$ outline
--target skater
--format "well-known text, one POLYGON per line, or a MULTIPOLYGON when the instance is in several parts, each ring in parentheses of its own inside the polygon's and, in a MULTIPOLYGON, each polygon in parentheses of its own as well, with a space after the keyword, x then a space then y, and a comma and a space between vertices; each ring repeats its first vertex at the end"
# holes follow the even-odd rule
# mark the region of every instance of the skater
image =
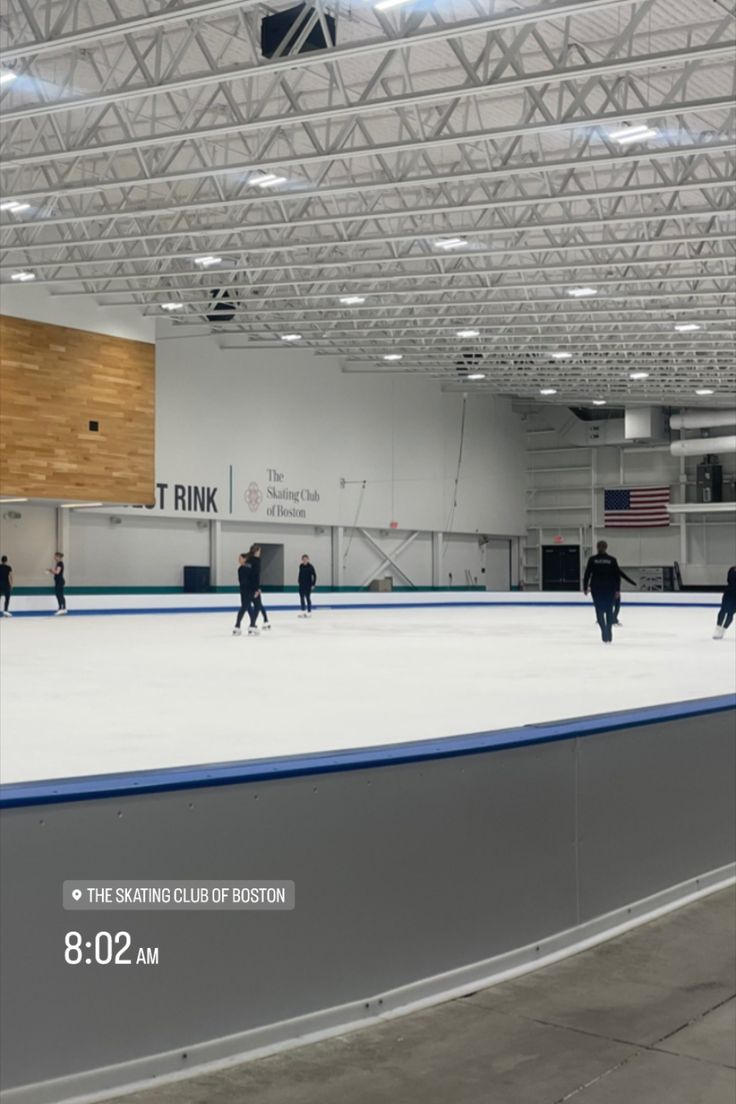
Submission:
POLYGON ((597 553, 589 558, 584 575, 583 588, 585 595, 591 590, 596 612, 597 621, 601 629, 602 642, 607 643, 613 642, 614 603, 620 598, 620 585, 621 573, 616 559, 607 553, 608 543, 600 540, 597 544, 597 553))
POLYGON ((722 598, 722 602, 717 617, 717 624, 712 639, 722 639, 726 630, 730 627, 736 613, 736 566, 732 566, 728 571, 726 586, 722 598))
POLYGON ((260 559, 262 550, 260 545, 254 544, 250 549, 248 558, 256 587, 253 598, 251 618, 251 623, 248 630, 249 634, 256 634, 258 630, 256 625, 258 614, 261 614, 263 621, 262 630, 270 630, 271 626, 266 609, 264 608, 260 583, 260 574, 261 566, 260 559))
POLYGON ((13 582, 13 571, 12 566, 8 563, 8 559, 6 555, 2 555, 0 559, 0 594, 4 599, 4 607, 2 612, 4 617, 13 617, 9 610, 9 606, 13 582))
POLYGON ((238 558, 238 579, 241 602, 232 635, 242 635, 241 625, 244 615, 247 613, 252 623, 252 612, 254 593, 252 568, 247 553, 241 553, 238 558))
POLYGON ((298 582, 301 611, 300 616, 305 617, 311 616, 312 609, 311 598, 311 593, 316 584, 316 572, 314 567, 311 563, 308 555, 304 554, 301 558, 298 575, 298 582))
POLYGON ((259 611, 264 617, 264 628, 270 628, 267 615, 261 600, 260 577, 260 565, 261 547, 254 543, 247 554, 243 553, 239 556, 238 576, 241 598, 241 605, 237 617, 233 635, 241 635, 241 625, 244 614, 248 612, 249 620, 248 635, 258 635, 258 630, 256 622, 259 611))
POLYGON ((65 581, 63 555, 60 551, 54 554, 55 562, 53 568, 47 569, 48 573, 52 575, 58 607, 55 616, 64 615, 68 612, 66 607, 65 594, 65 581))

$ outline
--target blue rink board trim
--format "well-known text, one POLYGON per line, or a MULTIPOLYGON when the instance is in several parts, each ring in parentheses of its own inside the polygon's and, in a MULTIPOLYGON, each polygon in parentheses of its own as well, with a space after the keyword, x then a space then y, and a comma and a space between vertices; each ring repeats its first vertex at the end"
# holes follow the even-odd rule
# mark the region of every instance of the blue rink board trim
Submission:
MULTIPOLYGON (((586 607, 593 604, 581 600, 575 601, 528 601, 522 602, 511 600, 462 601, 375 603, 313 604, 313 610, 399 609, 464 607, 479 608, 496 606, 511 607, 549 607, 553 606, 586 607)), ((135 615, 183 614, 196 613, 236 613, 239 607, 237 603, 231 606, 154 607, 95 609, 69 609, 67 615, 80 616, 135 615)), ((720 598, 716 597, 712 602, 650 602, 642 601, 631 604, 631 608, 720 608, 720 598)), ((46 617, 55 616, 56 610, 44 610, 14 611, 13 617, 46 617)), ((301 607, 297 604, 266 606, 269 612, 298 611, 301 607)), ((628 604, 623 600, 622 608, 628 604)))
POLYGON ((266 781, 287 778, 415 763, 556 742, 730 711, 736 712, 736 693, 638 709, 564 720, 557 722, 374 747, 347 749, 343 751, 224 763, 11 784, 0 786, 0 808, 6 808, 98 799, 266 781))

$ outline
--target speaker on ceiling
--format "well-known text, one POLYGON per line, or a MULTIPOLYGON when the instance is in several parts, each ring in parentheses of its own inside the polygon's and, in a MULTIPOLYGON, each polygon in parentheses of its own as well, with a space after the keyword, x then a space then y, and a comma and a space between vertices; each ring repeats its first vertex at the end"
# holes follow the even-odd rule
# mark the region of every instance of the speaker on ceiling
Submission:
POLYGON ((293 48, 315 10, 311 3, 301 3, 282 11, 264 17, 261 22, 261 51, 264 58, 272 58, 284 43, 281 54, 285 56, 322 50, 334 45, 336 41, 336 16, 324 13, 324 22, 317 20, 297 50, 293 48), (325 37, 325 24, 330 38, 325 37))
POLYGON ((212 322, 225 321, 231 321, 234 317, 236 308, 230 299, 230 293, 226 290, 221 292, 220 289, 213 289, 210 293, 210 297, 215 301, 211 309, 211 312, 206 315, 207 320, 212 322))

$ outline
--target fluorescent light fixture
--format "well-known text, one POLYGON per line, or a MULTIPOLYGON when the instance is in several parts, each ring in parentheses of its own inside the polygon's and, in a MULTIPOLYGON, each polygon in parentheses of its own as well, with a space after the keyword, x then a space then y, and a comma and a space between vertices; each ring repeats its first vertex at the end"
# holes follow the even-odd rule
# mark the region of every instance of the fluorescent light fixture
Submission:
POLYGON ((2 69, 0 72, 0 85, 10 83, 17 79, 17 75, 14 71, 6 69, 2 69))
POLYGON ((29 498, 25 497, 13 497, 9 498, 4 498, 0 499, 0 505, 14 503, 27 502, 29 498))
POLYGON ((287 342, 294 342, 298 341, 302 339, 302 335, 297 333, 290 333, 288 334, 281 335, 281 340, 287 342))
POLYGON ((469 245, 468 244, 467 240, 459 237, 445 239, 439 240, 434 243, 436 247, 449 250, 469 245))
POLYGON ((383 361, 399 361, 403 359, 403 355, 398 353, 390 353, 383 356, 383 361))
POLYGON ((596 400, 592 400, 592 405, 597 406, 601 406, 606 405, 607 400, 597 399, 596 400))
POLYGON ((274 186, 278 184, 285 183, 287 178, 273 173, 268 173, 255 180, 255 184, 260 187, 274 186))
POLYGON ((467 376, 467 379, 471 381, 476 381, 485 379, 486 377, 485 373, 472 373, 467 376))
POLYGON ((649 378, 649 373, 645 371, 636 371, 630 373, 630 379, 635 380, 643 380, 649 378))
POLYGON ((479 336, 479 331, 475 329, 464 329, 456 331, 456 336, 460 338, 475 338, 479 336))
POLYGON ((101 502, 94 502, 90 503, 78 503, 60 504, 60 508, 64 509, 87 508, 94 508, 103 506, 105 504, 101 502))
POLYGON ((26 271, 19 271, 11 274, 11 280, 17 282, 26 282, 35 280, 36 277, 34 273, 26 271))
POLYGON ((374 9, 378 11, 383 11, 410 2, 410 0, 380 0, 374 5, 374 9))
POLYGON ((679 332, 690 332, 697 331, 701 329, 701 325, 694 323, 683 323, 681 324, 676 324, 674 328, 679 332))
POLYGON ((695 394, 699 396, 708 396, 714 394, 714 390, 709 388, 700 388, 695 390, 695 394))
POLYGON ((633 128, 627 128, 610 134, 611 139, 615 140, 620 144, 624 145, 640 141, 645 141, 658 136, 658 130, 646 126, 640 126, 633 128))
POLYGON ((572 353, 564 351, 560 351, 558 352, 554 352, 550 354, 552 359, 559 360, 565 360, 572 359, 572 353))
POLYGON ((183 309, 184 304, 181 302, 167 302, 161 304, 161 309, 168 311, 175 311, 183 309))
POLYGON ((547 396, 551 396, 557 394, 557 390, 554 388, 544 388, 539 390, 540 395, 547 396))
POLYGON ((598 294, 597 289, 586 287, 582 287, 580 288, 568 289, 567 294, 572 297, 581 298, 594 296, 598 294))
POLYGON ((361 304, 365 302, 365 298, 361 296, 357 295, 348 296, 340 297, 339 302, 345 305, 354 305, 361 304))
POLYGON ((8 200, 0 203, 0 211, 13 210, 22 205, 18 201, 8 200))
POLYGON ((203 267, 208 267, 222 263, 222 257, 211 255, 205 255, 194 258, 194 263, 203 267))

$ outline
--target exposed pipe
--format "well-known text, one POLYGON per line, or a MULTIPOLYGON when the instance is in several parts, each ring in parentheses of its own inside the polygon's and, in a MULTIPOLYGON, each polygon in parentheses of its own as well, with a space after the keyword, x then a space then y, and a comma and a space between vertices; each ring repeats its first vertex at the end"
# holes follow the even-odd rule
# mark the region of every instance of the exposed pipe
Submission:
POLYGON ((671 416, 669 420, 671 429, 693 429, 736 425, 736 410, 722 410, 687 410, 678 415, 671 416))
POLYGON ((736 453, 736 435, 731 436, 694 438, 671 442, 670 451, 673 456, 685 456, 728 453, 736 453))

